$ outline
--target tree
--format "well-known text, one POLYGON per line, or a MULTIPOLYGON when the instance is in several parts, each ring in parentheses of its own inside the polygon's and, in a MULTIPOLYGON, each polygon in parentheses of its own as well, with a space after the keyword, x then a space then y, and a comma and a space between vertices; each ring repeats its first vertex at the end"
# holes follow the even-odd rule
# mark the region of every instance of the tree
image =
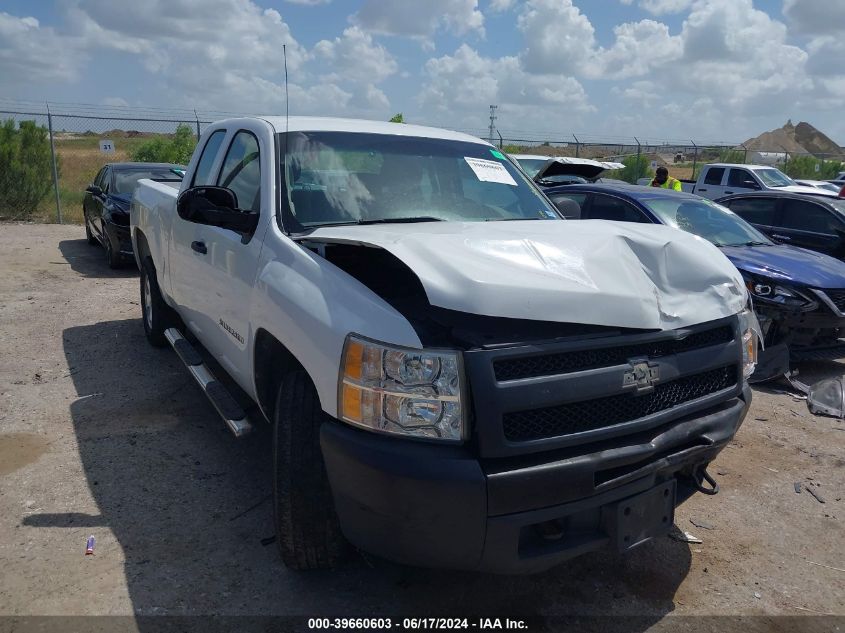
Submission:
POLYGON ((36 210, 39 204, 50 192, 53 186, 51 152, 47 128, 43 126, 37 126, 34 121, 21 121, 16 125, 15 119, 6 119, 0 129, 0 213, 16 218, 29 218, 36 210))
POLYGON ((634 155, 623 158, 622 162, 625 166, 624 169, 607 172, 606 177, 622 180, 629 183, 636 184, 638 179, 647 177, 652 179, 655 173, 650 167, 650 160, 644 155, 638 156, 634 155))
POLYGON ((733 149, 722 149, 719 154, 719 162, 731 164, 744 164, 746 159, 746 154, 745 150, 733 149))
POLYGON ((188 163, 196 145, 196 139, 191 126, 180 124, 173 135, 156 137, 138 146, 132 153, 132 160, 140 162, 157 162, 183 164, 188 163))
POLYGON ((827 180, 834 179, 839 172, 843 170, 843 164, 839 161, 817 159, 814 155, 801 155, 790 157, 783 170, 792 178, 797 178, 821 180, 827 180), (815 172, 817 164, 819 168, 819 172, 815 172))
POLYGON ((398 113, 392 117, 389 121, 389 122, 396 123, 404 123, 403 113, 398 113))

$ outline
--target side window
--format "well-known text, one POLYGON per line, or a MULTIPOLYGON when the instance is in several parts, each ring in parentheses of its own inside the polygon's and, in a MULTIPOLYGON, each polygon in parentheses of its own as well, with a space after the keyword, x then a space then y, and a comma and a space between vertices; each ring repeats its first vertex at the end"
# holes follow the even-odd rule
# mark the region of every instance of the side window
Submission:
POLYGON ((559 194, 554 195, 550 198, 562 215, 568 219, 581 219, 583 210, 587 195, 583 193, 570 193, 565 195, 559 194))
POLYGON ((704 183, 708 185, 720 185, 724 174, 725 168, 708 168, 705 178, 704 183))
POLYGON ((637 209, 629 203, 619 199, 604 195, 597 194, 593 198, 588 213, 588 218, 629 222, 637 222, 646 223, 650 221, 637 209))
POLYGON ((109 167, 105 167, 103 171, 101 178, 101 182, 100 187, 104 193, 108 193, 111 189, 112 171, 109 167))
POLYGON ((251 132, 241 131, 236 134, 229 147, 216 185, 231 189, 237 196, 239 208, 243 210, 260 211, 260 157, 257 139, 251 132))
POLYGON ((812 202, 797 200, 786 200, 784 206, 781 227, 792 229, 827 234, 835 234, 837 229, 843 228, 839 220, 829 211, 820 205, 812 202))
POLYGON ((225 137, 225 130, 220 130, 214 131, 207 141, 204 147, 192 181, 192 186, 203 185, 208 185, 212 181, 210 173, 221 144, 225 137))
POLYGON ((92 185, 93 184, 102 188, 103 178, 108 169, 107 167, 103 167, 97 174, 93 181, 92 185))
POLYGON ((775 224, 777 204, 777 199, 771 198, 741 198, 728 201, 729 208, 746 221, 752 224, 771 226, 775 224))
POLYGON ((758 187, 757 183, 751 174, 746 170, 742 169, 732 168, 730 171, 727 185, 731 187, 748 188, 754 188, 758 187))

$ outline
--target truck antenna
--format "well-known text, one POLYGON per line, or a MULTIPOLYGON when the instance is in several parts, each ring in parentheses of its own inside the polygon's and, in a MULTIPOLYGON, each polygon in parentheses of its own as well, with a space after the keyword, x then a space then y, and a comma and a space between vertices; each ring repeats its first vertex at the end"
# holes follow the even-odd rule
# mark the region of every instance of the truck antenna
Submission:
POLYGON ((286 44, 283 44, 284 67, 285 77, 285 87, 286 109, 286 136, 289 130, 289 105, 288 82, 287 55, 286 54, 286 44))

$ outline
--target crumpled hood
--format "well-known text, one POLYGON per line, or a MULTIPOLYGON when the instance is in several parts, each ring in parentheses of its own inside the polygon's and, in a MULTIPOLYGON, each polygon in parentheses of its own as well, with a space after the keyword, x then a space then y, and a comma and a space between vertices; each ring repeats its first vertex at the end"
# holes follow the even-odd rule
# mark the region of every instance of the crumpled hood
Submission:
POLYGON ((820 289, 832 289, 845 288, 845 263, 827 255, 788 245, 737 247, 725 247, 721 250, 740 271, 748 272, 762 277, 820 289))
POLYGON ((352 243, 383 248, 405 263, 420 279, 431 305, 480 315, 646 329, 672 329, 710 321, 737 313, 748 301, 742 279, 735 267, 713 245, 697 236, 664 226, 602 221, 447 222, 333 227, 319 228, 305 238, 310 242, 352 243))

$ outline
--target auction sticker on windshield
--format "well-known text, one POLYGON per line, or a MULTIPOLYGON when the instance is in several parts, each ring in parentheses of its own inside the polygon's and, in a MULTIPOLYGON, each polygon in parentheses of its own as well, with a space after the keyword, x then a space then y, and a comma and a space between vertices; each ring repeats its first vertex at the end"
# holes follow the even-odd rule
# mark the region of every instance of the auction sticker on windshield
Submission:
POLYGON ((507 184, 513 186, 517 186, 516 182, 501 163, 494 161, 469 157, 463 157, 480 181, 507 184))

